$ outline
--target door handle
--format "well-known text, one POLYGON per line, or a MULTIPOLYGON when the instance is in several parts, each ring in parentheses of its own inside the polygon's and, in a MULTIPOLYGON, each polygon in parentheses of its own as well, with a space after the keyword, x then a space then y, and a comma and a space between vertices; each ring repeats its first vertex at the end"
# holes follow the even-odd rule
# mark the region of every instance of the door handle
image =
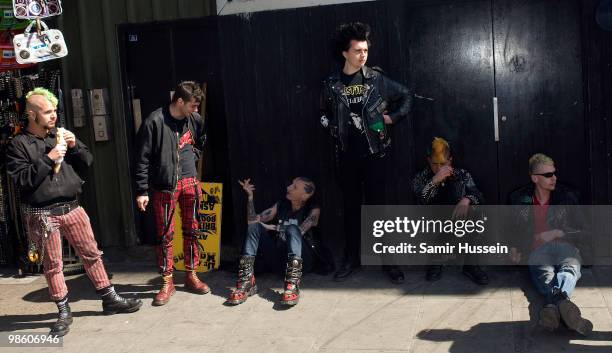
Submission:
POLYGON ((499 126, 498 107, 498 99, 497 97, 493 97, 493 109, 494 129, 494 136, 495 142, 499 142, 499 126))

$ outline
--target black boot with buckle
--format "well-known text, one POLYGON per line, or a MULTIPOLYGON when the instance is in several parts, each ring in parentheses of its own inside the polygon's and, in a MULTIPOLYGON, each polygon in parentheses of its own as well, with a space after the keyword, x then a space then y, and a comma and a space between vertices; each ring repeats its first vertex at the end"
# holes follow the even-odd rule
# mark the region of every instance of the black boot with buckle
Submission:
POLYGON ((58 319, 53 325, 49 334, 49 335, 54 336, 60 337, 66 335, 69 331, 69 327, 73 321, 72 313, 68 303, 68 298, 67 296, 62 299, 56 302, 57 307, 59 312, 58 319))
POLYGON ((111 286, 98 290, 97 293, 102 297, 103 314, 109 315, 119 313, 130 313, 138 311, 142 305, 142 301, 139 299, 125 298, 121 296, 116 293, 113 286, 111 286))
POLYGON ((257 293, 257 287, 254 274, 254 264, 255 258, 254 256, 242 255, 239 260, 239 264, 238 279, 236 285, 236 289, 232 291, 226 302, 229 305, 237 305, 244 302, 251 296, 257 293))
POLYGON ((293 257, 288 260, 286 269, 285 280, 285 284, 284 291, 282 295, 281 302, 284 305, 293 306, 297 304, 299 300, 300 296, 300 288, 299 290, 302 274, 302 270, 303 260, 299 257, 293 257))

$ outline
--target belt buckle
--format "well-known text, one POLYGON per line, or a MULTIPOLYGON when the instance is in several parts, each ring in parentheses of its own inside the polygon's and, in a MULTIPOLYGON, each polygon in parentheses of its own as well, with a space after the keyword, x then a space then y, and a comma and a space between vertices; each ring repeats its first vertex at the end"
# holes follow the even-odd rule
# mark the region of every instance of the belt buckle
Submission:
POLYGON ((50 212, 50 213, 56 216, 62 216, 68 213, 69 213, 70 210, 69 205, 65 204, 64 204, 54 207, 50 212))
POLYGON ((63 205, 64 210, 65 208, 65 213, 63 214, 67 214, 69 213, 73 210, 77 208, 71 203, 66 203, 68 204, 63 205))

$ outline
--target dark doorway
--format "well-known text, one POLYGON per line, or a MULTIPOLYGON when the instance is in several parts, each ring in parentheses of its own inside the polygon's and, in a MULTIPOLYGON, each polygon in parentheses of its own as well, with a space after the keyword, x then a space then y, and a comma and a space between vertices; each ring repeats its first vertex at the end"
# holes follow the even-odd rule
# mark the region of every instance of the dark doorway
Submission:
MULTIPOLYGON (((135 146, 138 129, 143 119, 151 112, 158 108, 161 104, 169 101, 169 92, 173 84, 174 73, 172 71, 174 67, 171 50, 170 32, 166 28, 152 27, 146 28, 126 27, 119 33, 123 71, 123 86, 126 105, 126 122, 130 161, 132 167, 136 150, 135 146), (134 116, 135 109, 141 112, 139 117, 134 116)), ((135 208, 135 203, 131 203, 134 209, 136 227, 140 242, 144 244, 154 244, 156 231, 151 206, 143 213, 135 208)))
MULTIPOLYGON (((221 67, 218 46, 218 36, 216 18, 210 17, 205 19, 149 24, 120 25, 118 32, 121 58, 126 117, 127 121, 130 161, 134 160, 136 137, 139 121, 144 121, 152 111, 170 103, 170 93, 179 81, 192 80, 206 84, 206 100, 205 111, 201 112, 206 121, 208 135, 201 178, 205 181, 223 182, 227 186, 224 194, 230 195, 231 185, 227 184, 228 178, 225 110, 221 77, 221 67), (136 105, 141 117, 134 115, 136 105)), ((145 214, 136 210, 136 226, 142 243, 151 244, 155 243, 155 228, 150 206, 145 214)), ((223 205, 223 224, 231 224, 231 203, 227 200, 223 205)), ((223 237, 224 243, 232 237, 223 237)), ((221 228, 229 230, 226 225, 221 228)))

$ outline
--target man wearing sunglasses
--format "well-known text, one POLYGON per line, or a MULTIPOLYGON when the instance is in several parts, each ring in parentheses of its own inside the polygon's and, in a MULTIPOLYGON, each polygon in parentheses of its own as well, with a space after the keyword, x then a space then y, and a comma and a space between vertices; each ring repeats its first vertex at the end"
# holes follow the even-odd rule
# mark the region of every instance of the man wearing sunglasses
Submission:
POLYGON ((575 217, 570 205, 578 205, 578 198, 575 192, 557 182, 556 170, 553 159, 539 152, 529 159, 529 171, 531 183, 517 190, 510 195, 510 204, 525 206, 517 208, 513 222, 518 225, 514 233, 515 246, 511 248, 511 258, 514 263, 521 263, 522 251, 531 251, 526 259, 533 283, 537 290, 545 296, 546 302, 539 314, 539 325, 552 331, 558 328, 562 320, 569 329, 586 336, 592 331, 593 325, 589 320, 582 318, 580 310, 569 298, 581 276, 581 258, 579 250, 574 246, 576 240, 581 235, 579 218, 575 217))

